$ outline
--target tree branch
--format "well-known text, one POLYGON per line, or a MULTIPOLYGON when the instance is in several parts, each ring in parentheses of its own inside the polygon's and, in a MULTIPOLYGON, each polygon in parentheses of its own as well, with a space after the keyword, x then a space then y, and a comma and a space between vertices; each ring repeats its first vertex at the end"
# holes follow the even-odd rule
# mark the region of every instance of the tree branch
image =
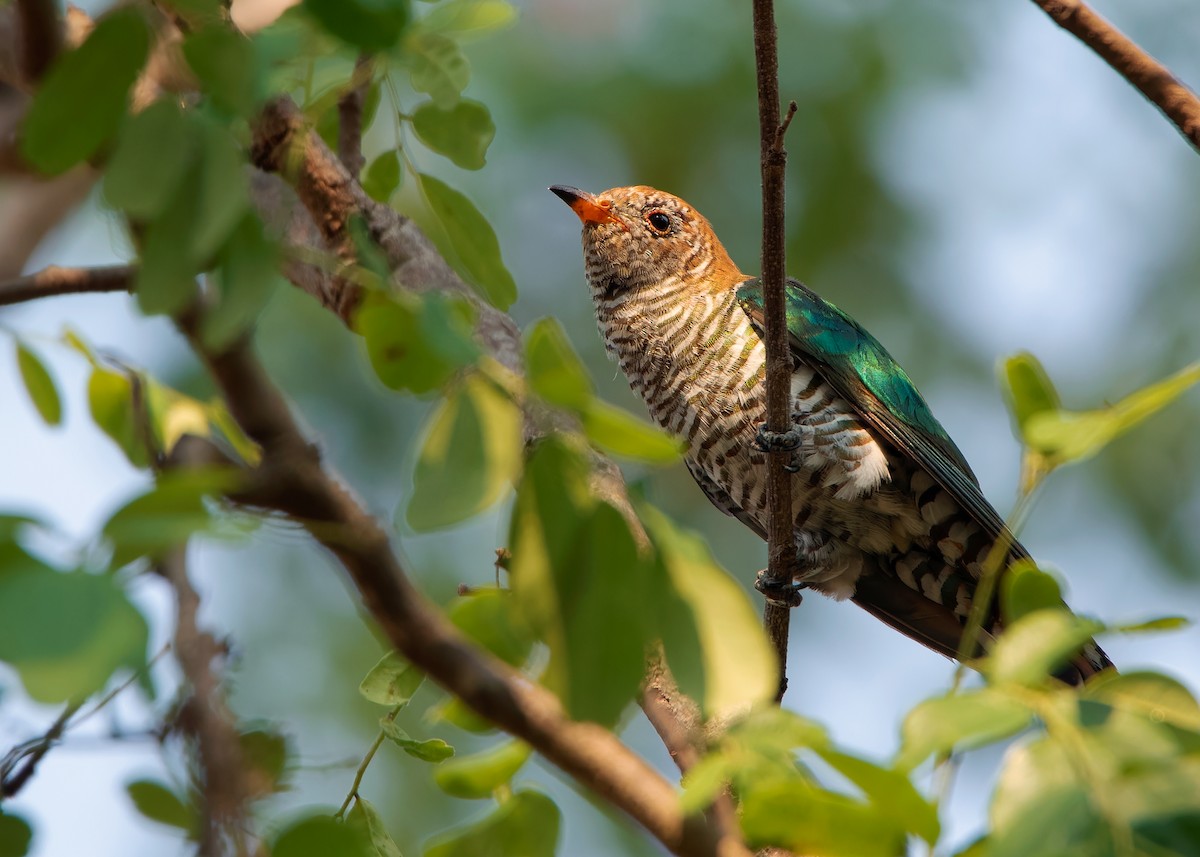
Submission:
MULTIPOLYGON (((763 236, 760 280, 765 298, 766 396, 767 430, 781 436, 792 430, 790 415, 790 381, 792 366, 784 311, 786 267, 785 263, 784 184, 786 157, 782 136, 787 127, 781 123, 778 83, 778 65, 773 0, 754 0, 753 13, 760 124, 760 153, 763 195, 763 236)), ((768 522, 768 587, 790 587, 795 565, 794 523, 791 502, 791 475, 784 467, 790 463, 791 453, 783 448, 769 452, 767 480, 768 522)), ((764 611, 764 624, 780 661, 780 676, 777 701, 781 700, 787 687, 786 666, 790 608, 768 597, 764 611)))
POLYGON ((1081 0, 1032 0, 1058 25, 1078 38, 1137 89, 1164 114, 1196 150, 1200 152, 1200 98, 1161 64, 1081 0))
POLYGON ((24 77, 30 82, 39 80, 55 59, 62 46, 62 30, 54 0, 17 0, 16 4, 22 30, 21 61, 24 77))
POLYGON ((363 118, 365 96, 371 79, 371 58, 364 53, 358 57, 350 83, 350 87, 338 101, 339 130, 338 137, 338 153, 342 163, 352 178, 357 179, 365 164, 362 148, 363 118))
POLYGON ((95 268, 71 268, 51 266, 30 275, 0 282, 0 306, 15 304, 45 297, 68 294, 129 291, 137 269, 130 264, 95 268))

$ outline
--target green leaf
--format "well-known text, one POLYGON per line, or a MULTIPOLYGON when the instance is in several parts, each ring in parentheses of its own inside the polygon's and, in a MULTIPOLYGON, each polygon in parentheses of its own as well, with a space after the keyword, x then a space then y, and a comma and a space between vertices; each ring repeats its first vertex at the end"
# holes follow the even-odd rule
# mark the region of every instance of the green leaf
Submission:
POLYGON ((452 697, 428 710, 427 717, 432 722, 445 722, 465 731, 475 734, 488 734, 496 731, 496 726, 467 706, 457 698, 452 697))
POLYGON ((448 609, 448 618, 470 639, 513 667, 520 667, 527 660, 534 641, 531 630, 527 627, 520 616, 510 591, 493 588, 473 590, 455 600, 448 609))
POLYGON ((993 683, 1039 684, 1077 653, 1090 638, 1105 629, 1101 623, 1077 617, 1061 608, 1039 610, 1025 616, 1008 626, 982 664, 983 672, 993 683))
POLYGON ((347 824, 359 827, 369 840, 377 857, 402 857, 400 850, 389 834, 381 817, 372 804, 356 794, 355 802, 347 816, 347 824))
POLYGON ((430 149, 449 158, 454 164, 464 169, 475 170, 481 169, 486 163, 486 151, 495 135, 495 127, 487 107, 481 103, 470 99, 462 99, 446 110, 431 102, 422 103, 413 114, 412 123, 418 139, 430 149))
POLYGON ((0 813, 0 857, 24 857, 28 852, 32 837, 32 830, 26 821, 19 816, 8 814, 0 813))
POLYGON ((975 691, 926 700, 915 707, 906 715, 902 728, 902 746, 895 765, 904 770, 911 770, 931 755, 979 746, 999 740, 1023 730, 1032 722, 1033 716, 1027 707, 994 688, 982 688, 975 691))
POLYGON ((819 854, 823 857, 893 857, 904 853, 904 828, 873 808, 840 795, 814 789, 801 781, 767 783, 752 787, 743 795, 741 821, 747 844, 752 849, 770 846, 780 846, 800 854, 819 854))
POLYGON ((198 197, 188 201, 195 209, 194 230, 183 245, 189 250, 188 257, 202 269, 209 265, 216 254, 250 209, 245 156, 227 124, 212 120, 202 123, 200 140, 203 156, 198 197))
POLYGON ((555 318, 545 318, 534 323, 525 335, 525 353, 527 378, 534 391, 549 403, 581 413, 592 402, 593 388, 585 369, 571 346, 561 325, 555 318))
POLYGON ((400 186, 402 177, 402 169, 399 155, 396 150, 389 150, 380 154, 367 166, 362 183, 363 190, 374 199, 380 202, 387 203, 400 186))
POLYGON ((303 0, 303 8, 328 32, 341 40, 366 52, 378 52, 388 50, 398 42, 410 20, 410 9, 408 0, 303 0))
POLYGON ((248 38, 229 26, 216 25, 204 28, 189 34, 184 41, 182 50, 189 65, 201 84, 204 92, 216 107, 236 116, 247 117, 253 112, 263 94, 255 45, 248 38))
POLYGON ((148 444, 141 425, 135 414, 132 402, 133 386, 131 379, 125 375, 98 367, 93 370, 88 383, 88 398, 91 415, 97 426, 117 444, 135 467, 146 467, 149 461, 148 444))
POLYGON ((391 389, 423 393, 438 389, 459 369, 474 362, 481 353, 473 337, 474 313, 466 301, 434 293, 418 297, 407 293, 387 294, 372 291, 355 317, 355 328, 364 338, 369 359, 379 379, 391 389))
POLYGON ((126 791, 140 814, 150 820, 186 831, 190 836, 198 832, 199 822, 197 809, 184 801, 165 785, 155 781, 139 780, 126 785, 126 791))
POLYGON ((137 669, 144 665, 148 631, 145 619, 131 603, 112 576, 79 572, 61 573, 37 567, 9 571, 0 577, 0 659, 16 668, 29 695, 39 702, 54 703, 83 698, 102 688, 116 669, 124 668, 137 669))
POLYGON ((682 443, 660 429, 600 399, 593 399, 581 414, 585 434, 594 445, 615 455, 654 464, 670 463, 679 459, 682 451, 682 443))
POLYGON ((39 357, 22 342, 16 340, 16 354, 19 371, 27 392, 38 413, 46 424, 54 426, 62 423, 62 403, 57 387, 52 376, 39 357))
POLYGON ((300 819, 281 831, 270 850, 271 857, 367 857, 376 857, 376 853, 366 832, 359 826, 336 821, 329 815, 323 814, 300 819))
POLYGON ((1162 849, 1161 853, 1178 857, 1197 857, 1200 853, 1200 810, 1195 808, 1140 821, 1135 825, 1134 829, 1139 839, 1148 840, 1162 849))
POLYGON ((126 117, 117 138, 116 148, 105 169, 104 192, 109 204, 136 219, 154 219, 166 210, 191 167, 198 148, 195 139, 197 127, 172 99, 163 99, 155 102, 139 113, 126 117))
POLYGON ((359 691, 367 700, 382 705, 393 707, 407 705, 424 679, 424 674, 391 650, 383 656, 364 678, 360 684, 359 691))
POLYGON ((1107 630, 1122 633, 1154 633, 1181 630, 1191 626, 1193 622, 1189 618, 1182 616, 1164 616, 1141 622, 1111 626, 1107 630))
POLYGON ((430 739, 423 741, 414 740, 390 718, 381 718, 380 727, 386 737, 399 746, 408 754, 423 761, 437 763, 454 756, 454 748, 442 739, 430 739))
POLYGON ((1048 411, 1030 415, 1025 430, 1025 441, 1028 446, 1046 456, 1057 465, 1083 460, 1094 455, 1110 442, 1173 402, 1189 388, 1200 380, 1200 362, 1164 380, 1136 392, 1107 408, 1080 412, 1064 411, 1048 411))
POLYGON ((880 767, 865 760, 828 749, 818 749, 817 752, 823 760, 861 789, 880 814, 890 819, 905 830, 916 834, 931 845, 936 844, 940 831, 937 808, 921 795, 903 772, 880 767))
POLYGON ((113 514, 103 528, 103 534, 114 546, 112 565, 118 569, 142 557, 159 558, 167 551, 184 543, 193 535, 211 528, 214 520, 205 503, 205 497, 219 496, 236 485, 239 477, 236 472, 228 468, 165 471, 157 476, 156 483, 150 490, 128 502, 113 514))
POLYGON ((1015 418, 1019 432, 1023 434, 1032 415, 1039 413, 1058 410, 1062 407, 1059 395, 1040 362, 1035 356, 1027 352, 1020 352, 1004 361, 1001 374, 1002 388, 1010 410, 1015 418))
POLYGON ((207 347, 217 352, 224 350, 233 340, 247 332, 257 320, 281 280, 278 269, 280 256, 278 246, 266 236, 257 215, 249 211, 243 218, 221 251, 216 272, 209 280, 217 299, 202 318, 202 336, 207 347))
POLYGON ((22 131, 21 148, 23 158, 43 172, 56 174, 95 154, 116 132, 125 113, 128 93, 148 55, 150 36, 146 21, 138 8, 126 7, 106 15, 79 48, 62 55, 50 69, 27 112, 22 131))
POLYGON ((428 94, 438 106, 448 109, 454 105, 470 80, 470 65, 456 41, 438 34, 425 32, 416 34, 406 42, 403 56, 410 73, 410 82, 415 90, 428 94))
POLYGON ((491 226, 469 198, 434 177, 418 173, 420 184, 431 209, 440 222, 467 278, 480 288, 481 294, 498 309, 506 310, 517 298, 516 285, 504 264, 497 238, 491 226))
POLYGON ((1006 622, 1010 623, 1028 614, 1040 609, 1062 609, 1064 604, 1060 587, 1054 577, 1039 569, 1033 561, 1025 559, 1014 562, 1000 580, 1002 612, 1006 622))
POLYGON ((425 30, 455 37, 461 40, 478 37, 509 26, 515 22, 518 12, 507 0, 445 0, 436 5, 421 21, 421 25, 425 30))
POLYGON ((771 699, 778 688, 778 667, 776 657, 766 638, 752 603, 731 576, 716 562, 706 544, 697 534, 679 529, 662 512, 648 504, 638 504, 638 514, 659 554, 669 591, 657 602, 660 610, 659 629, 667 661, 681 690, 700 705, 706 717, 724 717, 745 707, 771 699))
POLYGON ((245 781, 251 796, 264 796, 282 791, 287 788, 284 780, 290 753, 287 735, 261 728, 239 734, 239 744, 241 749, 243 766, 246 774, 245 781))
POLYGON ((435 838, 424 850, 424 857, 498 857, 502 855, 519 855, 523 857, 555 857, 561 822, 561 813, 553 801, 539 792, 523 790, 515 793, 487 817, 464 828, 458 828, 435 838))
POLYGON ((531 747, 520 740, 508 740, 489 749, 469 756, 455 758, 438 767, 434 773, 435 782, 443 791, 455 797, 467 799, 479 799, 489 797, 495 790, 508 783, 531 755, 531 747))
POLYGON ((506 394, 480 374, 473 374, 449 395, 433 415, 421 446, 414 476, 414 489, 405 515, 409 526, 420 532, 451 526, 478 514, 501 498, 520 473, 522 452, 522 418, 520 410, 506 394))
POLYGON ((1118 709, 1138 713, 1156 722, 1164 722, 1187 730, 1200 731, 1200 705, 1184 685, 1173 679, 1161 674, 1143 671, 1102 676, 1085 686, 1082 694, 1085 699, 1099 701, 1118 709))

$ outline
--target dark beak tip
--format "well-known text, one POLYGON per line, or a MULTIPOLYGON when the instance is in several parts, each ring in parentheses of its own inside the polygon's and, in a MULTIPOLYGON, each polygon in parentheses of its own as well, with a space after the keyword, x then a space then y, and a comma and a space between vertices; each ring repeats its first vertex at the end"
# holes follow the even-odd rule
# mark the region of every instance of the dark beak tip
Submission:
POLYGON ((569 205, 575 201, 585 196, 584 192, 577 188, 565 185, 554 185, 548 188, 549 190, 569 205))

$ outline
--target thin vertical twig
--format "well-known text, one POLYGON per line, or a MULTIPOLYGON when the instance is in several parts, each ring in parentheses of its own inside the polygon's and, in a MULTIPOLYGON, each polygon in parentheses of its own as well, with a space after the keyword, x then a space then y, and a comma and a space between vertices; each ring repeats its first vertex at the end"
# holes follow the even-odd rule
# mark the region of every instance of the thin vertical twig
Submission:
MULTIPOLYGON (((767 431, 781 435, 792 429, 789 408, 790 379, 792 370, 784 310, 785 296, 784 184, 786 157, 782 136, 787 126, 781 122, 778 77, 777 42, 773 0, 754 0, 753 15, 760 127, 763 204, 763 235, 760 279, 765 305, 766 391, 767 431)), ((767 496, 768 500, 768 579, 776 585, 791 581, 795 562, 795 548, 791 502, 791 475, 785 468, 792 456, 787 450, 772 450, 768 456, 767 496)), ((786 690, 786 661, 790 608, 768 598, 764 612, 764 625, 779 657, 780 678, 777 702, 786 690)))

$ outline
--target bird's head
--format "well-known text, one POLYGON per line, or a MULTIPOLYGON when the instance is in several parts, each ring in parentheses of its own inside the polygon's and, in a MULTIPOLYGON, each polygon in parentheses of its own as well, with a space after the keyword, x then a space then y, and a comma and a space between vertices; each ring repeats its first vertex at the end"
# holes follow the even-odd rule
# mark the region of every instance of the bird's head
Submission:
POLYGON ((588 280, 594 288, 610 298, 632 290, 655 287, 730 288, 745 279, 730 258, 706 219, 684 200, 649 186, 617 187, 595 195, 570 186, 556 185, 549 189, 570 206, 583 223, 582 239, 588 280))

